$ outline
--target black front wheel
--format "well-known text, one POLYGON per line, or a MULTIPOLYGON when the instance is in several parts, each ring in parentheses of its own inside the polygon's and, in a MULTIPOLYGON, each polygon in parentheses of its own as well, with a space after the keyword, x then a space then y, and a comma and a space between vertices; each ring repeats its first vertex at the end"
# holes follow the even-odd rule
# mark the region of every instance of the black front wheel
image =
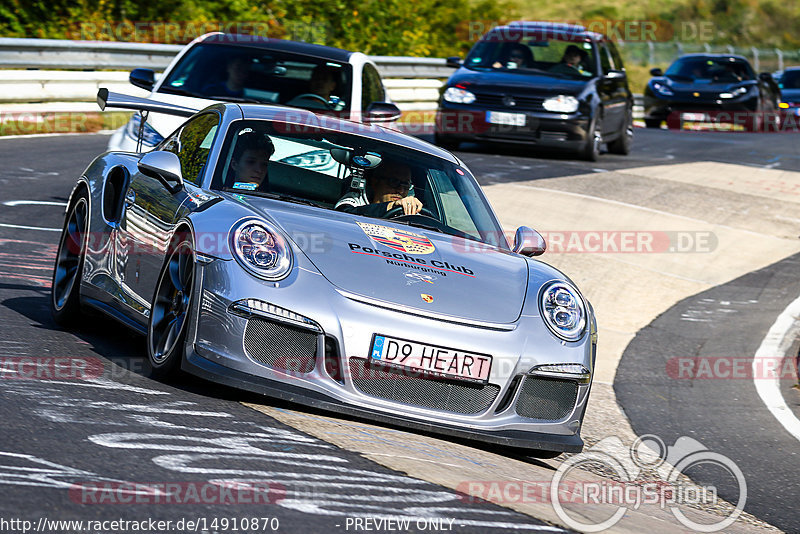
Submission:
POLYGON ((600 147, 602 140, 600 124, 598 119, 594 119, 590 124, 583 147, 579 151, 579 157, 586 161, 597 161, 600 154, 600 147))
POLYGON ((632 145, 634 132, 632 112, 629 111, 626 118, 623 129, 620 133, 618 138, 607 144, 608 150, 610 153, 623 155, 627 155, 630 153, 632 145))
POLYGON ((151 376, 158 379, 168 379, 178 374, 188 327, 194 286, 195 268, 193 245, 190 236, 183 235, 172 241, 178 244, 171 247, 161 270, 152 303, 147 338, 148 359, 151 376))
POLYGON ((50 302, 52 315, 57 323, 64 326, 75 324, 81 316, 80 293, 80 284, 84 265, 87 243, 89 212, 89 205, 87 193, 83 189, 72 203, 62 231, 55 263, 51 288, 51 297, 50 302))

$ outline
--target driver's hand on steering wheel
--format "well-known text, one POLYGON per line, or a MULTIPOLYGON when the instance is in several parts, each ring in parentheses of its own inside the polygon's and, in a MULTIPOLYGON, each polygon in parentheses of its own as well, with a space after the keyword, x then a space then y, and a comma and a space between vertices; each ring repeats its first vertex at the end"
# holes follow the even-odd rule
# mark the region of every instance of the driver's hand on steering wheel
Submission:
POLYGON ((414 196, 407 196, 403 198, 389 202, 387 208, 387 212, 395 208, 402 207, 405 215, 412 215, 417 214, 422 210, 423 206, 422 202, 414 196))

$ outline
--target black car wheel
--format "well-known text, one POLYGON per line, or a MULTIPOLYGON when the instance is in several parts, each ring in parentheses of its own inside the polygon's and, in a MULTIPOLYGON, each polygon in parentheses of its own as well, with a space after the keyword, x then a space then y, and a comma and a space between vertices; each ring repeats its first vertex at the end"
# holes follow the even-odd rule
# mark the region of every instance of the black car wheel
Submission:
POLYGON ((61 325, 73 324, 79 319, 81 310, 80 299, 80 287, 86 251, 89 213, 89 201, 85 190, 82 190, 72 204, 62 232, 55 263, 51 288, 51 309, 52 315, 56 322, 61 325))
POLYGON ((660 128, 662 121, 661 119, 644 119, 645 125, 648 128, 660 128))
POLYGON ((187 331, 193 292, 195 267, 193 247, 191 239, 188 235, 177 235, 161 270, 152 303, 147 337, 148 359, 151 377, 161 379, 170 378, 178 373, 187 331))
POLYGON ((607 144, 608 151, 615 154, 626 155, 630 153, 634 134, 632 112, 629 111, 622 131, 617 139, 607 144))
POLYGON ((586 139, 583 147, 579 151, 579 157, 584 160, 589 161, 597 161, 600 153, 600 146, 602 142, 600 122, 599 119, 594 119, 591 123, 586 135, 586 139))

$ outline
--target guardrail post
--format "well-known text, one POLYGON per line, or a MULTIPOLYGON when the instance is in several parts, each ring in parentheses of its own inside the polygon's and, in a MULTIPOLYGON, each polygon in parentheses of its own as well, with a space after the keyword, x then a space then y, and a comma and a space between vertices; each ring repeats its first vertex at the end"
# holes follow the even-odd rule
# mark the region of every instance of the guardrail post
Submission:
POLYGON ((784 68, 784 59, 782 50, 781 50, 777 48, 775 50, 778 60, 778 70, 783 70, 784 68))
POLYGON ((683 47, 681 42, 676 42, 677 51, 677 55, 676 58, 681 56, 685 54, 684 53, 683 47))
POLYGON ((647 41, 648 49, 648 64, 651 65, 655 64, 655 47, 653 42, 651 41, 647 41))
POLYGON ((751 51, 753 55, 753 67, 756 72, 760 71, 759 50, 755 47, 751 47, 751 51))

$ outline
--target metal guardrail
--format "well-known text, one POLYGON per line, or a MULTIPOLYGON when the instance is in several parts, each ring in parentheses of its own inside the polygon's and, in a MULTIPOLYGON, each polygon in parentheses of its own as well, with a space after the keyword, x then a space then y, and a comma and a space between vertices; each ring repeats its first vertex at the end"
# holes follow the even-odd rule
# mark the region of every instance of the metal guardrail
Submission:
MULTIPOLYGON (((87 70, 130 70, 137 67, 150 68, 157 71, 163 71, 175 55, 182 49, 184 45, 91 41, 77 41, 46 39, 0 38, 0 69, 64 69, 87 70)), ((370 56, 376 63, 383 76, 390 78, 447 78, 452 72, 452 68, 447 67, 444 59, 395 56, 370 56)))

